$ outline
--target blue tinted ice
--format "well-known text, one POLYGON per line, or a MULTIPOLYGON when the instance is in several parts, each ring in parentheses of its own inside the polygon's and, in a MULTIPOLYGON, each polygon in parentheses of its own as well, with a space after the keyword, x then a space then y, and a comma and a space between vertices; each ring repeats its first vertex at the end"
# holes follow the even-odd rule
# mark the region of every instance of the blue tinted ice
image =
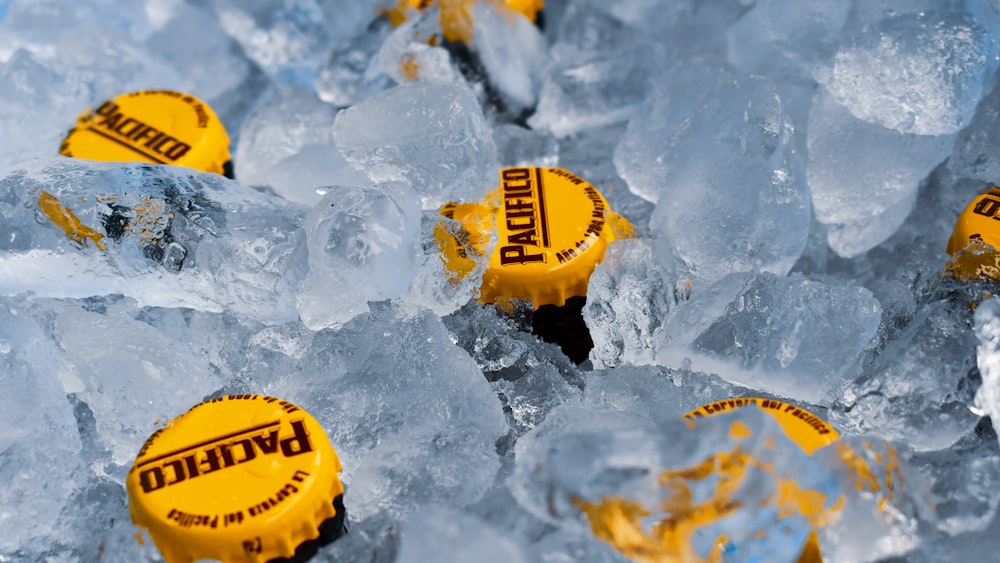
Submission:
POLYGON ((78 298, 122 293, 138 300, 141 305, 182 306, 211 311, 228 310, 254 318, 273 321, 297 318, 293 294, 307 267, 301 207, 251 190, 217 175, 156 166, 107 164, 59 158, 33 162, 0 179, 0 202, 2 206, 0 292, 7 295, 30 291, 39 296, 78 298))
POLYGON ((315 205, 322 197, 320 188, 334 184, 349 185, 367 185, 367 178, 348 163, 334 144, 332 129, 336 110, 332 105, 321 102, 311 90, 299 87, 285 87, 274 92, 245 119, 239 132, 239 141, 234 155, 235 175, 243 185, 267 187, 286 199, 308 205, 315 205))
POLYGON ((489 561, 628 563, 596 523, 616 521, 651 553, 660 553, 655 523, 689 532, 666 559, 797 562, 805 538, 815 529, 824 561, 993 561, 1000 545, 1000 442, 997 438, 1000 312, 995 281, 958 282, 944 273, 946 243, 961 209, 1000 178, 997 69, 1000 4, 997 0, 549 0, 534 24, 491 1, 440 0, 390 23, 395 0, 161 0, 157 2, 0 0, 0 408, 0 562, 160 561, 154 545, 137 543, 122 481, 141 440, 200 400, 228 393, 269 393, 296 402, 318 417, 342 457, 349 535, 320 550, 314 562, 489 561), (446 201, 477 201, 496 186, 498 165, 562 166, 593 184, 636 227, 636 239, 616 242, 591 277, 583 316, 596 346, 580 365, 529 331, 532 313, 477 303, 485 260, 461 280, 447 273, 434 234, 461 232, 437 212, 446 201), (177 168, 88 162, 57 157, 60 141, 83 109, 122 92, 158 87, 189 91, 212 105, 231 136, 237 181, 177 168), (842 433, 839 441, 808 456, 761 410, 748 407, 689 424, 679 418, 701 404, 747 396, 776 397, 813 410, 842 433), (469 43, 445 41, 439 16, 463 4, 468 9, 469 43), (688 510, 706 502, 708 519, 688 510), (640 504, 650 516, 628 520, 640 504))
POLYGON ((466 86, 434 83, 418 83, 393 88, 369 98, 339 113, 334 125, 334 139, 342 154, 374 182, 409 182, 417 191, 425 209, 435 209, 448 201, 477 200, 495 184, 497 176, 497 155, 491 132, 473 93, 466 86))

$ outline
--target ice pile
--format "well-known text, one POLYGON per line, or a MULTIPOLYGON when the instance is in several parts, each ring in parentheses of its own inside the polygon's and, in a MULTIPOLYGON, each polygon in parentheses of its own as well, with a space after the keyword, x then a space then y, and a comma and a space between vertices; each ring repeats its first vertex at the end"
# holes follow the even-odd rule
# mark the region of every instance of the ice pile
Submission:
POLYGON ((999 548, 1000 446, 991 419, 1000 414, 997 287, 992 281, 959 282, 944 275, 946 241, 959 211, 1000 176, 1000 89, 995 88, 1000 10, 988 1, 682 0, 550 0, 534 24, 499 0, 411 2, 311 0, 177 0, 144 2, 0 0, 0 125, 0 399, 0 561, 155 561, 156 548, 135 541, 122 479, 147 434, 199 401, 229 393, 268 393, 296 402, 320 419, 343 460, 350 534, 319 552, 316 561, 422 561, 611 562, 663 560, 794 561, 813 531, 826 561, 991 559, 999 548), (526 330, 528 320, 476 302, 482 267, 458 283, 445 273, 434 238, 444 202, 477 200, 495 186, 500 165, 564 166, 596 185, 639 234, 614 244, 591 278, 583 315, 596 346, 581 365, 526 330), (147 88, 186 89, 214 106, 232 137, 236 180, 170 167, 71 160, 56 156, 61 138, 83 109, 121 92, 147 88), (757 407, 740 408, 688 425, 681 417, 702 404, 751 395, 801 405, 830 421, 843 438, 807 456, 757 407), (709 518, 681 518, 702 505, 709 518), (614 535, 629 529, 632 545, 614 535))

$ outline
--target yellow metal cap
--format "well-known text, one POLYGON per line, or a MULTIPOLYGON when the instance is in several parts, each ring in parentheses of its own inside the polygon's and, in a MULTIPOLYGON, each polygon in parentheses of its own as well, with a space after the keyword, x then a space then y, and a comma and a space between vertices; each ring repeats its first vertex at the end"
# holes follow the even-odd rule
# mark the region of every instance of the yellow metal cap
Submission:
POLYGON ((953 257, 946 267, 955 278, 963 280, 983 279, 985 278, 1000 279, 1000 256, 996 255, 1000 247, 1000 187, 995 186, 986 192, 976 197, 957 218, 955 226, 947 245, 947 253, 953 257))
POLYGON ((259 395, 232 395, 200 403, 153 434, 142 447, 127 477, 129 509, 134 524, 146 529, 168 563, 213 559, 225 562, 261 562, 293 556, 298 545, 318 537, 320 524, 339 515, 336 509, 344 490, 338 476, 342 464, 319 423, 309 414, 287 401, 259 395))
MULTIPOLYGON (((705 405, 686 414, 684 418, 691 420, 733 410, 739 408, 755 405, 776 420, 788 438, 810 455, 818 449, 836 441, 840 437, 839 433, 825 421, 805 409, 773 399, 757 398, 752 397, 726 400, 705 405)), ((814 529, 809 535, 797 559, 797 563, 823 563, 817 534, 814 529)))
MULTIPOLYGON (((445 40, 455 42, 462 42, 471 46, 474 33, 474 24, 472 16, 472 6, 479 0, 396 0, 395 5, 391 8, 381 10, 387 17, 392 26, 396 27, 407 21, 412 14, 424 11, 432 6, 436 6, 440 9, 439 18, 439 25, 445 40)), ((504 0, 498 4, 504 6, 514 12, 521 14, 537 25, 541 25, 538 15, 543 9, 545 0, 504 0)), ((437 40, 432 38, 432 44, 437 40)))
POLYGON ((775 399, 755 398, 751 397, 725 400, 705 405, 686 414, 683 418, 691 420, 753 405, 758 407, 775 419, 790 440, 794 442, 810 455, 816 450, 839 439, 839 433, 824 420, 804 409, 775 399))
POLYGON ((603 257, 608 245, 615 240, 633 235, 633 229, 627 220, 613 212, 600 192, 588 182, 561 168, 515 167, 500 171, 500 185, 479 203, 445 204, 440 211, 442 215, 461 224, 460 232, 454 233, 444 221, 434 230, 444 263, 456 278, 468 275, 475 267, 474 255, 482 256, 493 234, 497 237, 483 280, 479 300, 484 304, 513 299, 530 300, 536 309, 547 304, 562 306, 569 297, 585 296, 590 275, 603 257))
POLYGON ((76 126, 69 131, 60 148, 60 155, 100 161, 123 162, 142 162, 183 166, 206 172, 222 174, 232 177, 230 142, 227 132, 215 113, 206 103, 188 94, 167 90, 147 90, 123 94, 102 103, 96 110, 87 109, 77 119, 76 126))

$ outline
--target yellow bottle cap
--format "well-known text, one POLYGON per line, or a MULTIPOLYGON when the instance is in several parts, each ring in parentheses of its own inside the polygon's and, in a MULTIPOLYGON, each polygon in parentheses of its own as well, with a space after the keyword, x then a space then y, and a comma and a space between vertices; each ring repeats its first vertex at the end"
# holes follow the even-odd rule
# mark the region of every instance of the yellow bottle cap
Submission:
POLYGON ((751 397, 725 400, 705 405, 686 414, 683 418, 691 420, 754 405, 758 407, 775 419, 788 437, 810 455, 816 450, 839 439, 839 433, 824 420, 804 409, 775 399, 755 398, 751 397))
MULTIPOLYGON (((757 398, 740 398, 720 401, 703 406, 686 414, 684 418, 691 420, 730 411, 734 409, 755 405, 776 420, 781 428, 789 439, 811 455, 814 451, 839 439, 839 433, 825 421, 805 409, 773 399, 757 398)), ((797 559, 797 563, 823 563, 817 534, 814 529, 809 535, 803 548, 797 559)))
MULTIPOLYGON (((543 9, 544 5, 544 0, 505 0, 505 4, 511 9, 523 15, 532 22, 536 21, 537 13, 543 9)), ((396 9, 398 14, 405 12, 407 6, 411 7, 416 10, 423 10, 435 3, 433 0, 398 0, 396 9)), ((465 0, 461 0, 458 2, 449 2, 447 7, 456 6, 461 6, 466 9, 475 1, 465 0)))
POLYGON ((123 94, 104 102, 95 110, 87 109, 77 119, 76 126, 69 131, 60 148, 60 154, 71 157, 110 162, 143 162, 184 166, 201 171, 222 174, 232 178, 232 167, 229 149, 230 140, 224 127, 214 111, 205 103, 191 95, 169 90, 148 90, 123 94))
POLYGON ((544 8, 544 0, 506 0, 506 5, 515 11, 523 15, 531 21, 535 23, 538 13, 544 8))
POLYGON ((253 395, 232 395, 200 403, 153 434, 142 447, 126 479, 130 510, 133 523, 146 529, 168 563, 213 559, 225 562, 261 562, 294 556, 299 545, 318 537, 321 524, 331 519, 343 520, 342 499, 344 488, 338 476, 342 466, 322 427, 312 416, 291 403, 272 397, 253 395))
POLYGON ((484 275, 479 300, 484 303, 521 299, 531 301, 536 309, 547 304, 562 306, 569 297, 585 296, 590 275, 603 257, 608 245, 615 240, 633 235, 633 229, 627 220, 613 212, 600 192, 588 182, 561 168, 515 167, 501 170, 499 186, 478 203, 447 203, 441 209, 441 215, 461 223, 460 233, 451 231, 447 222, 439 223, 435 231, 444 263, 455 279, 468 275, 475 267, 474 255, 482 256, 495 233, 496 242, 484 275))
POLYGON ((969 280, 985 278, 1000 279, 1000 260, 996 252, 1000 249, 1000 187, 994 186, 988 191, 976 197, 957 218, 955 226, 947 245, 947 253, 953 257, 946 268, 958 279, 969 280))

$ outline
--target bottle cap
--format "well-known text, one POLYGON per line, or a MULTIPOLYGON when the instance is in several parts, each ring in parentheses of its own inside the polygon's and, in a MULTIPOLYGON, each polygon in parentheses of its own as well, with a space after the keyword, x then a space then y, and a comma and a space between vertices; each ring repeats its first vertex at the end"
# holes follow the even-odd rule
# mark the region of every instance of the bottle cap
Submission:
POLYGON ((705 405, 686 414, 683 418, 691 420, 753 405, 757 406, 776 420, 789 439, 795 443, 810 455, 816 450, 839 439, 839 433, 824 420, 804 409, 775 399, 755 398, 751 397, 725 400, 705 405))
POLYGON ((976 197, 957 218, 955 226, 947 245, 947 253, 953 257, 946 267, 957 279, 968 280, 984 278, 1000 279, 1000 262, 996 253, 1000 247, 1000 188, 995 186, 988 191, 976 197))
POLYGON ((506 0, 506 5, 513 10, 523 15, 531 21, 536 23, 537 14, 544 8, 544 0, 506 0))
POLYGON ((495 236, 495 242, 483 279, 479 301, 486 303, 517 299, 532 301, 535 309, 548 304, 562 306, 569 297, 586 295, 589 277, 603 257, 608 245, 615 240, 633 235, 633 229, 627 220, 613 212, 600 192, 588 182, 561 168, 515 167, 501 170, 499 186, 478 203, 447 203, 439 210, 442 215, 459 223, 458 232, 446 222, 439 223, 435 231, 445 265, 456 279, 472 273, 476 266, 475 255, 482 256, 495 236))
POLYGON ((144 162, 182 166, 232 177, 232 167, 229 149, 230 140, 224 127, 214 111, 205 103, 191 95, 169 90, 147 90, 123 94, 102 103, 96 110, 87 109, 77 119, 76 125, 69 131, 60 148, 60 154, 71 157, 114 162, 144 162))
MULTIPOLYGON (((543 8, 544 4, 544 0, 506 0, 505 3, 510 9, 523 15, 531 21, 535 23, 537 15, 543 8)), ((392 9, 397 18, 401 17, 404 19, 393 22, 395 26, 405 20, 405 11, 409 8, 416 10, 424 10, 434 3, 430 0, 398 0, 396 6, 392 9)), ((467 9, 467 3, 455 5, 467 9)), ((450 5, 444 8, 450 8, 450 5)))
POLYGON ((343 519, 342 500, 344 489, 338 475, 342 466, 322 427, 311 415, 285 400, 257 395, 232 395, 200 403, 153 434, 142 447, 126 479, 130 514, 135 524, 146 529, 168 563, 186 562, 204 559, 259 562, 294 556, 299 545, 319 537, 321 524, 333 518, 343 519))
MULTIPOLYGON (((839 439, 839 432, 819 417, 804 409, 775 399, 755 398, 751 397, 725 400, 705 405, 686 414, 683 418, 691 420, 730 411, 734 409, 755 405, 776 420, 788 438, 810 455, 818 449, 839 439)), ((796 561, 798 563, 822 563, 818 534, 812 529, 796 561)))

